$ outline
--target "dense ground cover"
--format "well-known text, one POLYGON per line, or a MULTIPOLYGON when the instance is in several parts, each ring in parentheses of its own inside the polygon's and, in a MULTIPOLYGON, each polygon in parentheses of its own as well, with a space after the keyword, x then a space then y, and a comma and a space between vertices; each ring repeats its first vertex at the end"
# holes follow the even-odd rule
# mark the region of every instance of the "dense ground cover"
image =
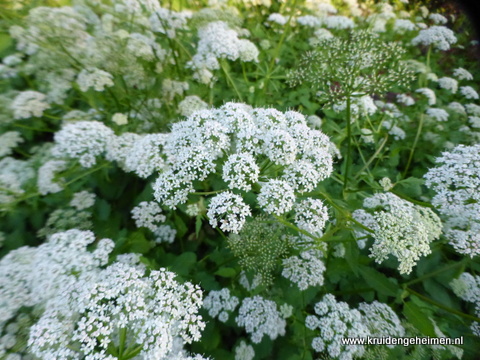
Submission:
POLYGON ((480 124, 478 46, 465 16, 451 7, 431 9, 411 0, 375 2, 350 0, 228 1, 87 0, 55 1, 6 1, 0 15, 0 359, 236 359, 475 359, 480 351, 480 263, 480 124), (347 345, 344 339, 399 337, 463 338, 462 345, 347 345))

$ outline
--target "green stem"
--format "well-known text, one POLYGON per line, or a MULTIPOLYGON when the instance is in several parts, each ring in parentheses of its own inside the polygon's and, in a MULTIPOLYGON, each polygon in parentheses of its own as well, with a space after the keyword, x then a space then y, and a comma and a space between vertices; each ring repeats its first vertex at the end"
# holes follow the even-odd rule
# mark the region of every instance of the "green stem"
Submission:
POLYGON ((106 162, 94 168, 89 170, 86 172, 78 176, 66 183, 65 182, 65 187, 66 187, 71 184, 86 176, 110 165, 108 162, 106 162))
POLYGON ((243 98, 239 91, 228 70, 223 59, 222 61, 221 59, 220 64, 222 69, 226 76, 228 80, 231 84, 234 89, 237 96, 241 102, 243 102, 243 98))
POLYGON ((346 104, 347 130, 347 151, 345 161, 346 162, 345 167, 344 181, 343 188, 343 189, 344 194, 348 184, 349 169, 351 158, 351 108, 350 110, 351 105, 351 101, 350 96, 347 96, 346 104))
POLYGON ((424 120, 424 115, 423 112, 420 116, 420 119, 413 145, 412 146, 407 163, 406 167, 404 171, 403 178, 407 177, 406 176, 412 161, 415 150, 416 147, 422 131, 424 120))
POLYGON ((406 287, 416 283, 421 282, 426 279, 433 277, 443 272, 453 269, 462 265, 464 265, 470 261, 469 257, 464 259, 460 261, 443 267, 439 269, 423 275, 417 278, 404 283, 402 285, 406 287))
POLYGON ((414 295, 427 302, 433 305, 446 311, 464 318, 478 322, 480 322, 480 318, 472 315, 466 314, 462 312, 444 305, 425 296, 405 286, 405 290, 409 292, 410 294, 414 295))
POLYGON ((263 90, 265 96, 265 94, 267 90, 269 80, 274 68, 275 62, 278 57, 280 50, 280 49, 283 44, 288 33, 291 28, 291 21, 294 15, 296 7, 296 4, 297 0, 294 0, 291 13, 288 19, 281 37, 275 49, 274 54, 268 66, 268 70, 264 81, 264 86, 263 90))
POLYGON ((362 168, 357 174, 354 178, 354 180, 366 169, 368 169, 371 163, 372 163, 382 150, 387 142, 388 138, 388 133, 384 138, 382 142, 379 147, 362 168))
POLYGON ((120 359, 123 356, 125 348, 125 343, 126 339, 127 329, 125 328, 121 328, 120 331, 120 332, 119 350, 118 351, 120 359))

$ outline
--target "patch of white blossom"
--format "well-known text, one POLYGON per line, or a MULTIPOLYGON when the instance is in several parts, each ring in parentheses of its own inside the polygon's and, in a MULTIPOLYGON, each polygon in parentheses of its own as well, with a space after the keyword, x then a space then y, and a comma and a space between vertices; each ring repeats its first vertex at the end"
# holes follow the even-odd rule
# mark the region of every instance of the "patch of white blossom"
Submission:
POLYGON ((436 159, 437 166, 429 170, 425 176, 426 186, 434 190, 436 194, 431 201, 445 219, 444 232, 450 243, 459 253, 473 257, 480 254, 480 195, 478 190, 480 186, 480 145, 467 146, 459 145, 450 151, 442 153, 442 156, 436 159))
POLYGON ((210 291, 208 295, 204 299, 203 303, 203 307, 207 310, 210 316, 214 318, 218 317, 221 322, 226 322, 229 317, 229 313, 233 312, 238 305, 239 301, 238 297, 231 295, 229 288, 224 288, 221 290, 214 290, 210 291))
POLYGON ((355 210, 351 216, 374 232, 370 233, 364 230, 358 232, 358 236, 371 235, 374 239, 370 255, 378 264, 385 260, 390 254, 399 260, 399 272, 403 274, 409 274, 421 256, 425 256, 431 253, 430 242, 440 237, 442 226, 441 221, 431 209, 415 205, 391 193, 378 193, 364 200, 363 209, 355 210))
POLYGON ((266 334, 273 341, 279 336, 284 336, 285 334, 286 321, 282 317, 277 309, 277 305, 274 301, 266 299, 258 295, 252 297, 248 297, 243 300, 238 312, 238 315, 235 320, 238 326, 244 327, 246 332, 250 335, 252 342, 256 344, 260 343, 262 339, 266 334))

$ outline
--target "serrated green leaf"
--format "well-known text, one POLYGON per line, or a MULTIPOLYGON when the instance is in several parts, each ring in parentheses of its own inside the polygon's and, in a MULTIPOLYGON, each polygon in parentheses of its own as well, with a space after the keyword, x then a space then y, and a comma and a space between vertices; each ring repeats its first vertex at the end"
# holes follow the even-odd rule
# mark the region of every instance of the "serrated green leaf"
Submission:
POLYGON ((138 231, 131 233, 128 239, 129 251, 131 252, 143 254, 147 253, 151 248, 151 242, 146 239, 144 235, 141 231, 138 231))
POLYGON ((185 252, 180 255, 174 258, 172 265, 172 270, 179 274, 180 275, 187 275, 190 271, 197 260, 197 257, 195 253, 191 252, 185 252))
POLYGON ((181 216, 180 216, 176 214, 174 216, 174 221, 177 232, 177 236, 181 237, 185 235, 187 233, 188 229, 188 228, 181 216))
POLYGON ((436 335, 433 325, 430 319, 425 314, 422 309, 411 301, 404 304, 403 313, 406 317, 409 322, 424 335, 429 336, 435 337, 436 335))
POLYGON ((372 268, 366 267, 367 266, 362 266, 358 268, 362 276, 368 284, 377 291, 382 294, 395 297, 397 295, 398 289, 397 285, 391 282, 388 277, 372 268))
POLYGON ((222 267, 213 274, 223 277, 228 278, 230 278, 235 277, 237 273, 235 269, 228 267, 222 267))

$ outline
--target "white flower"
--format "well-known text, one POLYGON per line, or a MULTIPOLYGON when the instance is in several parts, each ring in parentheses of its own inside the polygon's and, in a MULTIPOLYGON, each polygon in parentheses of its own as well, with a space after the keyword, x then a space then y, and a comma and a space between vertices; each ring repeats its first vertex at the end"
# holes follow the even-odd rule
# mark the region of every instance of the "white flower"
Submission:
POLYGON ((463 105, 457 102, 451 102, 448 106, 448 108, 455 112, 459 114, 466 115, 466 113, 465 109, 463 105))
POLYGON ((124 165, 127 170, 135 172, 139 177, 146 178, 156 171, 163 170, 166 166, 163 153, 162 152, 163 148, 168 140, 168 134, 159 133, 157 134, 148 134, 140 138, 135 139, 131 147, 126 153, 124 165))
POLYGON ((377 263, 384 261, 390 254, 398 258, 400 273, 410 273, 413 267, 422 255, 428 255, 431 251, 428 244, 441 235, 441 223, 439 218, 432 210, 412 204, 391 193, 379 194, 365 199, 363 205, 372 216, 366 216, 365 210, 355 210, 352 215, 358 221, 373 230, 374 243, 372 247, 370 256, 374 258, 377 263))
POLYGON ((224 288, 218 291, 212 290, 205 298, 203 303, 203 307, 207 310, 210 316, 214 318, 218 317, 220 321, 225 322, 228 320, 229 313, 234 311, 238 305, 239 301, 238 297, 231 295, 229 288, 224 288))
POLYGON ((174 242, 177 232, 177 230, 168 225, 158 225, 154 231, 155 238, 155 242, 158 244, 163 243, 168 243, 170 244, 174 242))
POLYGON ((299 289, 303 291, 312 286, 322 286, 324 282, 323 272, 327 269, 321 259, 322 255, 321 251, 315 249, 304 251, 298 256, 292 256, 282 261, 283 270, 281 275, 297 285, 299 289))
POLYGON ((472 103, 473 104, 466 104, 465 107, 466 110, 469 115, 478 116, 476 117, 480 116, 480 106, 472 103))
POLYGON ((255 352, 252 346, 247 344, 243 339, 235 349, 235 360, 253 360, 255 356, 255 352))
POLYGON ((407 31, 414 31, 417 29, 416 28, 415 24, 411 21, 407 19, 396 19, 393 27, 394 31, 399 33, 403 33, 407 31))
POLYGON ((46 195, 49 193, 56 193, 64 190, 62 185, 63 179, 59 181, 55 181, 56 173, 61 171, 66 170, 67 166, 66 162, 62 160, 50 160, 43 163, 38 170, 37 183, 38 190, 42 195, 46 195))
POLYGON ((137 206, 132 209, 131 213, 137 227, 145 227, 149 229, 153 232, 157 229, 158 223, 163 222, 167 219, 162 213, 162 211, 159 205, 153 201, 149 202, 143 201, 137 206))
POLYGON ((17 147, 20 143, 24 142, 24 141, 20 133, 16 131, 9 131, 0 135, 0 158, 11 154, 13 148, 17 147))
POLYGON ((241 196, 235 194, 229 191, 224 192, 219 194, 212 198, 208 207, 207 215, 209 219, 209 222, 212 227, 218 227, 223 231, 237 233, 241 230, 245 222, 247 216, 251 216, 250 207, 246 204, 244 202, 241 196))
POLYGON ((406 106, 410 106, 415 104, 415 100, 410 96, 405 94, 398 94, 397 97, 397 101, 405 105, 406 106))
POLYGON ((33 353, 43 359, 63 358, 66 353, 75 358, 104 359, 113 360, 113 357, 102 357, 110 346, 118 346, 118 338, 124 330, 126 347, 141 344, 139 357, 153 359, 172 358, 174 349, 175 337, 180 341, 180 348, 186 343, 199 340, 201 331, 206 325, 197 313, 202 303, 202 293, 199 287, 189 283, 181 284, 175 280, 175 274, 163 268, 157 271, 151 271, 147 277, 142 267, 117 262, 102 270, 97 277, 78 284, 68 293, 63 294, 53 301, 56 306, 50 306, 31 329, 29 343, 33 353), (71 345, 77 342, 81 343, 79 348, 71 345))
POLYGON ((429 108, 428 110, 427 108, 426 114, 431 117, 436 119, 438 121, 447 121, 449 116, 448 111, 447 113, 444 109, 436 108, 429 108))
POLYGON ((354 309, 350 309, 347 303, 343 302, 337 302, 332 294, 326 294, 321 301, 314 306, 315 313, 319 316, 311 315, 307 316, 305 325, 312 330, 318 329, 319 336, 314 338, 312 342, 313 349, 317 352, 325 352, 334 358, 349 360, 362 357, 365 351, 364 345, 350 346, 342 344, 342 338, 365 338, 370 335, 369 331, 360 312, 354 309))
POLYGON ((427 29, 420 30, 419 34, 412 40, 412 44, 415 45, 421 44, 426 46, 433 45, 436 49, 444 51, 449 50, 451 45, 457 42, 454 32, 448 28, 444 26, 433 26, 427 29))
POLYGON ((429 106, 437 104, 436 103, 436 95, 434 91, 428 88, 419 88, 421 89, 417 89, 416 92, 420 93, 427 97, 429 106))
POLYGON ((355 24, 353 20, 347 17, 343 16, 339 16, 335 15, 336 16, 329 16, 323 19, 323 25, 328 28, 331 29, 350 29, 355 27, 355 24))
POLYGON ((181 82, 169 79, 165 79, 162 83, 162 90, 163 96, 167 102, 171 102, 175 97, 177 95, 182 96, 185 91, 189 89, 189 85, 188 82, 181 82))
POLYGON ((255 161, 255 159, 250 153, 239 153, 230 155, 224 164, 222 178, 228 185, 231 190, 235 188, 247 191, 251 190, 251 184, 256 183, 258 180, 260 170, 255 161))
POLYGON ((112 121, 118 125, 120 125, 118 126, 124 125, 128 123, 128 119, 127 115, 120 113, 115 113, 112 117, 112 121))
POLYGON ((79 87, 82 92, 86 92, 91 87, 96 91, 100 92, 105 90, 106 87, 110 87, 114 85, 113 78, 112 74, 103 70, 96 68, 91 68, 87 69, 83 69, 78 75, 77 80, 79 87))
POLYGON ((191 115, 196 111, 208 108, 208 104, 195 95, 191 96, 186 96, 178 105, 179 113, 182 115, 187 117, 191 115))
POLYGON ((269 158, 273 162, 277 164, 283 165, 287 165, 293 163, 296 157, 298 149, 295 141, 291 135, 287 131, 279 129, 274 129, 269 131, 265 134, 263 138, 264 142, 263 151, 269 158))
POLYGON ((267 21, 276 23, 279 25, 284 26, 287 22, 288 18, 278 13, 271 13, 268 18, 267 21))
MULTIPOLYGON (((403 337, 405 334, 405 328, 401 325, 400 320, 394 311, 386 304, 374 300, 372 303, 360 303, 358 308, 361 313, 363 313, 363 318, 366 325, 373 337, 403 337)), ((392 348, 396 345, 387 345, 388 347, 392 348)))
POLYGON ((87 191, 80 191, 82 192, 75 193, 71 201, 70 200, 70 205, 78 210, 83 210, 91 207, 94 205, 96 196, 95 194, 87 191))
POLYGON ((456 93, 458 88, 458 81, 452 78, 448 77, 443 77, 439 79, 438 78, 438 83, 441 88, 446 89, 452 92, 452 93, 456 93))
POLYGON ((463 68, 456 68, 453 72, 453 76, 454 76, 459 80, 473 80, 473 76, 470 72, 463 68))
POLYGON ((36 91, 25 91, 20 93, 16 96, 11 105, 11 109, 13 110, 13 114, 15 119, 24 119, 32 117, 41 117, 46 109, 49 109, 50 107, 46 100, 46 95, 36 91))
POLYGON ((480 145, 469 146, 459 145, 451 151, 443 153, 436 161, 439 166, 429 170, 425 176, 426 186, 434 189, 437 193, 432 200, 432 204, 437 207, 446 220, 444 227, 446 236, 453 247, 461 254, 473 256, 480 254, 480 196, 478 190, 480 186, 480 145))
POLYGON ((464 86, 460 87, 460 92, 465 98, 470 99, 479 99, 479 96, 475 89, 474 89, 470 86, 464 86))
POLYGON ((303 200, 299 203, 295 205, 295 223, 299 228, 317 236, 321 236, 326 223, 328 220, 328 210, 323 204, 321 200, 310 198, 308 198, 303 200))
POLYGON ((439 25, 443 25, 447 23, 448 22, 447 18, 440 14, 436 13, 430 13, 428 17, 434 24, 439 25))
POLYGON ((242 302, 236 320, 238 326, 244 327, 246 332, 251 335, 252 342, 257 344, 260 343, 264 335, 267 335, 271 340, 275 340, 279 336, 285 335, 286 322, 280 315, 277 309, 277 304, 271 300, 267 300, 257 294, 257 296, 245 298, 242 302))
POLYGON ((291 210, 294 204, 295 198, 294 190, 286 181, 273 179, 263 185, 257 198, 258 204, 262 207, 265 212, 273 214, 280 215, 291 210))

